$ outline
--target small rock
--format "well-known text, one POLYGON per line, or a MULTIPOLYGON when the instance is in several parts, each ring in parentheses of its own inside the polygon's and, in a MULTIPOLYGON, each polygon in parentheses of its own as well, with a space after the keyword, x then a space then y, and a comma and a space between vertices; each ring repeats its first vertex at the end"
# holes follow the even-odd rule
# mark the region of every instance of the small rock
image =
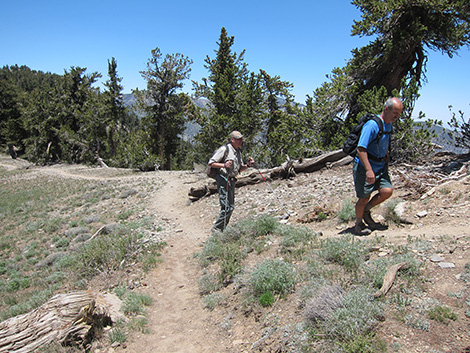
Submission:
POLYGON ((440 265, 438 266, 444 269, 449 268, 455 268, 455 264, 447 262, 441 262, 437 265, 440 265))
POLYGON ((394 209, 394 213, 400 218, 405 214, 406 204, 406 202, 404 201, 397 204, 394 209))
POLYGON ((430 259, 431 262, 440 262, 444 261, 444 259, 438 255, 436 254, 434 254, 430 259))
POLYGON ((419 212, 415 215, 419 218, 423 218, 427 216, 428 212, 426 211, 421 211, 419 212))

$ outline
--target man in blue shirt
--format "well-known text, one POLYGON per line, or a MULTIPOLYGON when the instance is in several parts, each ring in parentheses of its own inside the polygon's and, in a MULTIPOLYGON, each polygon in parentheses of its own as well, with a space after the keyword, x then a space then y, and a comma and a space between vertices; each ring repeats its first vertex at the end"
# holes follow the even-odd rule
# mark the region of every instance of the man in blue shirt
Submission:
MULTIPOLYGON (((367 235, 371 233, 371 230, 378 229, 382 226, 373 220, 371 216, 370 210, 388 199, 393 194, 393 188, 388 171, 388 151, 391 134, 384 133, 380 139, 377 139, 379 132, 379 127, 376 121, 371 119, 363 126, 357 149, 357 155, 354 161, 353 172, 356 194, 358 198, 355 208, 356 215, 355 232, 358 235, 367 235), (371 199, 371 195, 374 190, 378 191, 371 199), (363 222, 363 219, 367 223, 367 227, 363 222)), ((394 97, 389 99, 384 103, 384 108, 380 116, 384 124, 384 132, 392 130, 392 124, 398 120, 403 109, 402 101, 398 98, 394 97)))

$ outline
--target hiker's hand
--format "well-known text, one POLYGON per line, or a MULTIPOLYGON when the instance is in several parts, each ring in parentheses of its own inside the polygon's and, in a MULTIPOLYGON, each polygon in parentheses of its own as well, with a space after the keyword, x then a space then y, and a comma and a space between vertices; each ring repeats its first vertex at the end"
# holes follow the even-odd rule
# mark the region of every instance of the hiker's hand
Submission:
POLYGON ((375 173, 371 170, 366 172, 366 182, 370 184, 374 184, 375 182, 375 173))
POLYGON ((247 163, 248 167, 252 167, 255 162, 253 158, 254 157, 249 157, 248 164, 247 163))
POLYGON ((227 169, 230 169, 232 167, 233 163, 233 161, 232 160, 228 160, 224 163, 224 167, 227 169))

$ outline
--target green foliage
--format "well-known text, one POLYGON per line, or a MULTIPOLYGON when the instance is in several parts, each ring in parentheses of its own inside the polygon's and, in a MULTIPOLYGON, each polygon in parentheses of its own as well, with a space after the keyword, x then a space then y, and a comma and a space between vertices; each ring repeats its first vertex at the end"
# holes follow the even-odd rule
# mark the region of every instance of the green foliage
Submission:
POLYGON ((179 137, 184 130, 186 115, 195 113, 191 100, 185 93, 176 93, 184 86, 182 81, 189 78, 191 60, 181 54, 166 55, 164 59, 159 48, 154 48, 152 52, 152 56, 147 62, 147 70, 140 72, 147 82, 147 91, 134 90, 139 108, 144 114, 142 121, 143 128, 148 134, 146 145, 151 155, 159 156, 159 160, 163 163, 162 168, 167 170, 171 169, 171 160, 177 149, 179 137))
POLYGON ((148 334, 150 331, 148 327, 148 321, 146 317, 140 316, 135 317, 131 318, 127 326, 128 326, 129 329, 140 332, 146 334, 148 334))
POLYGON ((217 282, 214 282, 214 276, 209 274, 202 278, 200 284, 200 290, 207 293, 223 285, 226 285, 232 281, 234 277, 240 273, 242 269, 242 262, 251 251, 255 249, 259 252, 264 249, 267 236, 271 233, 279 232, 279 224, 276 219, 270 216, 263 215, 263 216, 243 220, 226 228, 223 233, 217 233, 208 238, 202 251, 196 255, 202 267, 207 267, 211 264, 218 265, 217 282))
POLYGON ((258 300, 260 305, 263 307, 270 307, 274 304, 275 300, 274 294, 270 291, 268 292, 266 292, 261 295, 258 300))
POLYGON ((463 111, 458 111, 459 117, 457 117, 455 112, 452 111, 452 106, 449 106, 449 110, 451 111, 452 115, 449 125, 453 130, 452 136, 455 140, 458 147, 462 147, 470 149, 470 118, 465 119, 463 111))
POLYGON ((429 319, 437 321, 441 323, 447 324, 451 321, 453 321, 457 320, 457 316, 452 310, 452 309, 446 306, 437 306, 433 308, 432 308, 428 311, 429 319))
POLYGON ((203 303, 203 307, 207 309, 212 311, 225 297, 224 296, 220 294, 215 293, 213 294, 209 294, 204 297, 203 303))
MULTIPOLYGON (((203 83, 194 83, 196 97, 206 97, 210 102, 209 111, 205 114, 199 116, 197 122, 202 127, 196 138, 201 150, 202 155, 209 155, 221 145, 224 144, 229 133, 233 130, 238 130, 245 134, 245 129, 237 119, 241 117, 238 108, 246 104, 241 100, 248 97, 245 95, 238 96, 238 92, 244 92, 244 83, 247 78, 248 73, 244 61, 244 51, 239 55, 232 53, 231 48, 234 42, 234 37, 229 37, 225 28, 222 28, 220 35, 215 59, 210 59, 208 55, 205 60, 206 64, 205 66, 209 71, 209 78, 203 78, 203 83)), ((252 103, 257 101, 257 97, 250 97, 252 100, 251 104, 247 102, 255 111, 259 110, 252 103)), ((257 82, 251 82, 251 88, 252 92, 256 92, 257 82)), ((247 112, 246 107, 242 111, 247 112)), ((252 141, 245 141, 249 143, 252 141)))
POLYGON ((214 274, 210 273, 201 277, 198 282, 199 290, 199 291, 202 295, 206 295, 216 291, 220 289, 221 285, 218 279, 214 274))
POLYGON ((144 306, 148 306, 152 304, 152 299, 148 295, 136 293, 134 292, 130 292, 124 301, 121 309, 124 313, 128 315, 132 314, 134 315, 141 314, 145 314, 144 306))
POLYGON ((111 343, 116 343, 114 342, 122 343, 126 341, 127 339, 127 334, 124 332, 122 328, 116 327, 118 328, 114 328, 108 332, 108 337, 111 343))
POLYGON ((345 236, 337 239, 328 238, 322 243, 322 247, 319 251, 319 255, 327 261, 334 262, 340 264, 349 272, 356 273, 360 266, 367 251, 367 250, 361 242, 354 242, 354 238, 345 236))
POLYGON ((344 201, 343 202, 342 207, 337 216, 340 221, 345 223, 355 219, 356 215, 355 214, 355 205, 353 201, 349 199, 344 201))
MULTIPOLYGON (((361 337, 367 337, 372 331, 379 318, 384 315, 383 304, 373 300, 370 291, 364 288, 359 288, 346 294, 342 300, 341 307, 333 311, 331 315, 321 325, 327 335, 341 342, 345 342, 351 344, 361 337)), ((366 351, 372 352, 370 349, 366 351)), ((367 339, 366 341, 370 343, 367 339)))
POLYGON ((295 269, 292 265, 281 260, 266 259, 251 272, 248 282, 251 294, 255 296, 260 296, 269 292, 273 294, 277 294, 282 296, 287 294, 294 289, 297 279, 297 275, 295 269))
POLYGON ((430 150, 430 136, 426 129, 416 129, 411 118, 412 110, 424 77, 425 67, 427 59, 425 47, 435 50, 439 50, 451 57, 461 47, 470 43, 468 24, 470 14, 464 2, 451 2, 446 0, 426 1, 375 1, 356 0, 351 2, 362 11, 362 20, 354 22, 352 35, 374 36, 375 40, 368 45, 352 51, 353 56, 344 68, 335 68, 329 77, 330 81, 325 83, 314 92, 312 114, 318 116, 313 128, 321 137, 321 145, 331 147, 340 147, 351 128, 365 111, 378 113, 384 100, 390 96, 401 96, 404 104, 403 120, 398 123, 392 140, 395 161, 410 160, 418 160, 427 155, 430 150))
POLYGON ((109 234, 105 234, 92 240, 79 249, 76 255, 76 264, 79 272, 87 276, 93 276, 100 272, 111 270, 116 270, 120 267, 122 262, 135 253, 139 245, 138 236, 134 233, 128 234, 123 227, 109 234))

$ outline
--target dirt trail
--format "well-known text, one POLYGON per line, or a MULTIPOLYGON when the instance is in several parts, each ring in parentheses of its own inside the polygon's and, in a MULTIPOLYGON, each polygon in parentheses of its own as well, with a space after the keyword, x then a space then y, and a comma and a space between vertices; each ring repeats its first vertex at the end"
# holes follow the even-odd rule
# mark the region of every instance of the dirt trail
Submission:
POLYGON ((141 291, 153 297, 153 303, 148 310, 148 326, 150 333, 142 334, 134 333, 128 342, 125 351, 130 352, 219 352, 224 351, 221 337, 210 322, 207 311, 203 309, 198 291, 198 268, 193 258, 193 254, 207 237, 209 226, 200 220, 194 209, 187 202, 187 187, 175 172, 174 177, 166 178, 166 183, 156 194, 150 210, 157 212, 174 221, 177 229, 175 235, 167 240, 168 245, 163 254, 163 261, 158 268, 148 274, 146 289, 141 291))

